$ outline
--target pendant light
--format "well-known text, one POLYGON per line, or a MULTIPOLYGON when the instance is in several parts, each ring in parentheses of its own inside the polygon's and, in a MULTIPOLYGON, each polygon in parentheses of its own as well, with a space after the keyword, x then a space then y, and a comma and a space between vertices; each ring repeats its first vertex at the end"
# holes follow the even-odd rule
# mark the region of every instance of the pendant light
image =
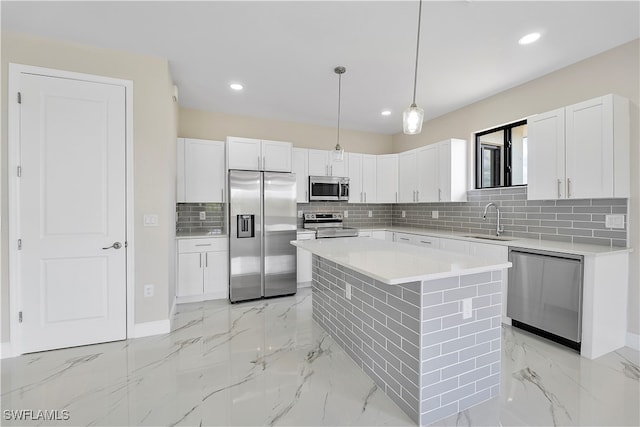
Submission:
POLYGON ((338 86, 338 90, 337 129, 337 140, 336 145, 332 153, 332 157, 333 161, 343 161, 344 155, 344 150, 340 144, 340 124, 341 102, 341 80, 342 74, 346 73, 346 68, 342 66, 337 66, 339 67, 334 68, 334 72, 339 75, 338 76, 339 81, 338 86))
POLYGON ((418 70, 419 47, 420 39, 421 16, 422 0, 419 0, 418 25, 416 49, 415 67, 414 78, 413 99, 412 103, 403 113, 403 130, 404 134, 418 134, 421 132, 424 116, 424 110, 417 106, 415 101, 416 97, 417 78, 418 70))

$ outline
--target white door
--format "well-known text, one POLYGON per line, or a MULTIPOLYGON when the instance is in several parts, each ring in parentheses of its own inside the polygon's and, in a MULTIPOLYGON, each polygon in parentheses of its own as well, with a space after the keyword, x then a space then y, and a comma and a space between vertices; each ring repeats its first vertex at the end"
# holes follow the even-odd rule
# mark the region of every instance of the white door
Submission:
POLYGON ((125 158, 126 149, 125 88, 121 86, 26 74, 20 74, 21 105, 20 142, 22 177, 18 180, 19 208, 19 235, 23 245, 18 257, 23 321, 21 325, 22 352, 29 352, 126 339, 126 210, 126 181, 125 158))

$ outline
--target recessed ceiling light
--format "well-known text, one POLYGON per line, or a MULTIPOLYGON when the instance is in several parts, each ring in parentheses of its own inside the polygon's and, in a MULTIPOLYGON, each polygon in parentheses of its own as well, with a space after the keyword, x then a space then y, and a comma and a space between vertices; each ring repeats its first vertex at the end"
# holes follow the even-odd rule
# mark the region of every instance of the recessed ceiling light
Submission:
POLYGON ((534 32, 529 34, 528 34, 519 39, 518 43, 521 45, 525 45, 533 43, 539 39, 541 35, 539 34, 541 33, 534 32))
POLYGON ((238 83, 233 83, 229 85, 230 88, 234 90, 239 91, 243 89, 243 85, 242 85, 238 83))
POLYGON ((380 115, 387 116, 391 115, 391 111, 389 110, 384 110, 380 113, 382 114, 380 115))

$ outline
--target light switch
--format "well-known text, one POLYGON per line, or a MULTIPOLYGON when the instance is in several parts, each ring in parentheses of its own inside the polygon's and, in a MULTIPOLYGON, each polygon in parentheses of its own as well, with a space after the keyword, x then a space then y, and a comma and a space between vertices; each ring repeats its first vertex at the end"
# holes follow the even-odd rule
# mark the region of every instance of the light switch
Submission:
POLYGON ((344 218, 348 218, 348 210, 344 210, 343 215, 344 218))
POLYGON ((143 219, 143 225, 146 227, 157 227, 159 224, 158 215, 156 214, 144 214, 143 219))
POLYGON ((302 210, 298 210, 297 213, 298 218, 303 218, 303 212, 302 210))
POLYGON ((204 211, 200 211, 199 214, 199 219, 202 220, 206 220, 206 212, 204 211))
POLYGON ((467 319, 472 317, 472 298, 467 298, 462 300, 462 305, 463 319, 467 319))

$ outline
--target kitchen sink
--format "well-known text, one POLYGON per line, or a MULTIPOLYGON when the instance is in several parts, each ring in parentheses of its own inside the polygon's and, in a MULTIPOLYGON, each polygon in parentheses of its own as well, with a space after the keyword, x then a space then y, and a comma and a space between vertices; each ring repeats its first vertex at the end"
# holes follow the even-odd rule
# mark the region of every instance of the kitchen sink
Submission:
POLYGON ((515 238, 499 236, 485 235, 466 235, 463 237, 467 237, 477 239, 491 240, 498 241, 509 241, 516 240, 515 238))

